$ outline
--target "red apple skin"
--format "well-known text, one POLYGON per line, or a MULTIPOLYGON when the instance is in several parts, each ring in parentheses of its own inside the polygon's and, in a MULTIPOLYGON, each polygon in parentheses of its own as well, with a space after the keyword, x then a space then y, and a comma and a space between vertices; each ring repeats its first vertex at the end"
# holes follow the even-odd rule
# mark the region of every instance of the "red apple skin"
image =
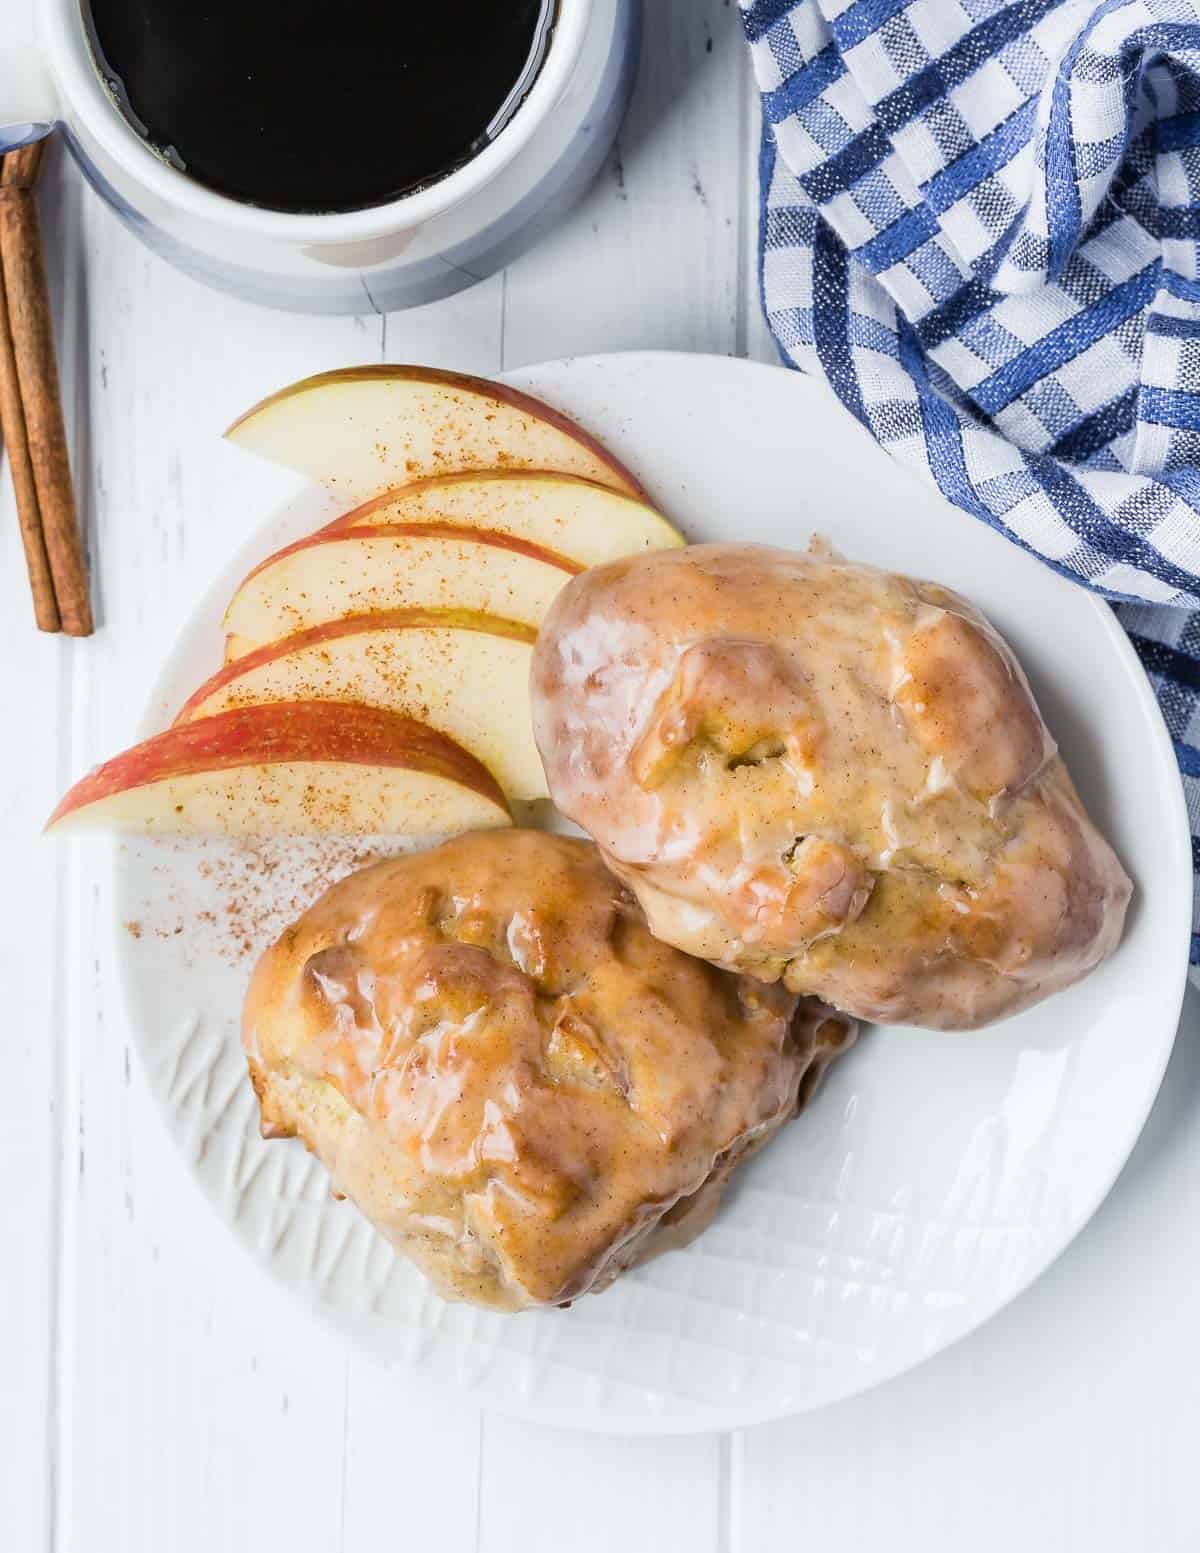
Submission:
POLYGON ((400 609, 389 611, 378 611, 345 617, 313 627, 255 649, 227 662, 186 700, 173 720, 173 726, 189 721, 192 709, 202 704, 232 680, 250 672, 273 660, 303 649, 360 632, 422 628, 449 628, 478 631, 485 634, 502 636, 532 644, 536 639, 536 631, 524 624, 468 611, 429 609, 400 609))
POLYGON ((635 476, 594 437, 567 416, 535 397, 506 385, 470 375, 413 365, 395 364, 376 364, 333 370, 300 380, 266 397, 232 423, 224 435, 228 437, 242 424, 271 404, 304 391, 342 381, 360 381, 373 378, 415 380, 458 389, 496 400, 532 417, 548 423, 583 445, 607 467, 632 496, 648 501, 647 493, 635 476))
MULTIPOLYGON (((372 526, 377 530, 398 527, 427 531, 437 520, 425 520, 395 525, 370 525, 367 521, 371 513, 401 497, 452 485, 465 480, 483 480, 503 482, 517 482, 549 478, 571 485, 588 486, 611 497, 650 506, 643 498, 619 492, 580 476, 548 473, 524 469, 497 469, 486 471, 473 471, 463 474, 435 475, 388 487, 322 526, 320 533, 342 532, 361 526, 372 526)), ((490 530, 481 526, 457 524, 447 518, 446 526, 457 532, 493 534, 501 538, 509 537, 504 530, 490 530)), ((534 541, 525 541, 540 550, 559 555, 534 541)), ((568 557, 559 556, 566 565, 578 565, 568 557)))
POLYGON ((394 712, 352 703, 299 701, 270 703, 237 708, 169 728, 100 765, 70 788, 44 827, 48 831, 69 814, 115 793, 171 777, 243 766, 300 761, 335 762, 414 769, 470 787, 508 812, 505 796, 485 766, 451 739, 422 723, 394 712))
POLYGON ((254 567, 242 580, 235 594, 261 572, 292 554, 319 545, 366 539, 377 540, 438 537, 452 538, 522 553, 533 559, 555 567, 574 576, 586 569, 577 563, 545 547, 502 532, 446 523, 427 522, 413 524, 341 527, 335 530, 324 527, 278 550, 254 567))

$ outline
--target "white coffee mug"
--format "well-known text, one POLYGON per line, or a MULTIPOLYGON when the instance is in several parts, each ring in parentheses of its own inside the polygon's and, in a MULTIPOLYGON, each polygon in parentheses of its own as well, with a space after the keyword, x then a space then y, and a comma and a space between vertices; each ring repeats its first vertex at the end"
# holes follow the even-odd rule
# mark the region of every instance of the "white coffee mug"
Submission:
POLYGON ((122 117, 95 69, 79 0, 0 0, 0 150, 13 148, 58 125, 89 182, 146 244, 189 274, 249 300, 292 310, 314 312, 384 312, 433 300, 471 284, 507 262, 551 226, 597 173, 615 137, 632 85, 637 52, 638 0, 560 0, 546 59, 526 97, 503 130, 468 163, 426 188, 368 210, 331 214, 292 214, 263 209, 228 198, 192 180, 155 154, 122 117))

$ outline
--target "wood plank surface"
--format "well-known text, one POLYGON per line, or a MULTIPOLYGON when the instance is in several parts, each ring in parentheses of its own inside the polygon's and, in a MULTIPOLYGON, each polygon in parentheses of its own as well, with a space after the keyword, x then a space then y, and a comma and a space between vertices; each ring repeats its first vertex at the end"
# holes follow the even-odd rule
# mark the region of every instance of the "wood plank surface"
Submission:
POLYGON ((427 1545, 441 1553, 676 1553, 760 1553, 812 1545, 827 1553, 1036 1549, 1172 1553, 1196 1547, 1190 1459, 1200 1423, 1193 1289, 1200 1261, 1190 1224, 1200 1192, 1198 1008, 1134 1162, 1095 1225, 1041 1284, 982 1333, 894 1385, 821 1414, 732 1436, 634 1440, 571 1435, 481 1412, 460 1396, 407 1395, 402 1377, 377 1370, 306 1318, 245 1258, 201 1199, 155 1112, 133 1059, 113 970, 110 859, 104 843, 44 844, 37 829, 64 783, 134 737, 158 663, 194 599, 280 490, 279 476, 220 443, 219 432, 238 411, 295 376, 357 361, 421 361, 485 374, 562 354, 661 347, 776 358, 757 303, 757 107, 729 0, 647 0, 641 78, 622 139, 590 195, 551 238, 504 273, 446 302, 386 318, 296 319, 233 302, 177 274, 136 244, 59 155, 47 167, 42 194, 78 490, 93 557, 98 636, 75 644, 34 632, 8 482, 0 495, 0 633, 16 757, 0 808, 0 839, 10 887, 0 897, 0 970, 13 1014, 0 1093, 0 1170, 8 1187, 0 1307, 6 1394, 19 1404, 0 1409, 0 1548, 55 1553, 235 1553, 275 1546, 296 1553, 427 1545))

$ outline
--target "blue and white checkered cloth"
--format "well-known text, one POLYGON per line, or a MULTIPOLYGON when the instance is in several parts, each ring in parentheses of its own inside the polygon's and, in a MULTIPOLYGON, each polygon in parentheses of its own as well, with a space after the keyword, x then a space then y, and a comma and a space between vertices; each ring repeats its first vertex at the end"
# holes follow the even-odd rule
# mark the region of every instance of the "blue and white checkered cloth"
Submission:
MULTIPOLYGON (((1111 596, 1153 682, 1178 755, 1192 823, 1194 864, 1200 876, 1200 0, 740 0, 765 113, 762 165, 762 290, 769 324, 786 361, 824 378, 890 454, 922 470, 950 500, 1070 577, 1111 596)), ((1193 921, 1192 965, 1200 964, 1200 912, 1193 921)))

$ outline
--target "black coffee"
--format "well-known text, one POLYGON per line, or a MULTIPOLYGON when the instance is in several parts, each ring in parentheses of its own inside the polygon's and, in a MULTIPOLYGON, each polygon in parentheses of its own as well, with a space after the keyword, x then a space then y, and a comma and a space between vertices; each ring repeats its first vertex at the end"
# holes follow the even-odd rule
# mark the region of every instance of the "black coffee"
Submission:
POLYGON ((348 211, 382 203, 431 183, 469 160, 503 128, 537 75, 552 27, 556 0, 249 0, 85 0, 98 68, 128 120, 155 149, 194 179, 240 201, 291 212, 348 211))

